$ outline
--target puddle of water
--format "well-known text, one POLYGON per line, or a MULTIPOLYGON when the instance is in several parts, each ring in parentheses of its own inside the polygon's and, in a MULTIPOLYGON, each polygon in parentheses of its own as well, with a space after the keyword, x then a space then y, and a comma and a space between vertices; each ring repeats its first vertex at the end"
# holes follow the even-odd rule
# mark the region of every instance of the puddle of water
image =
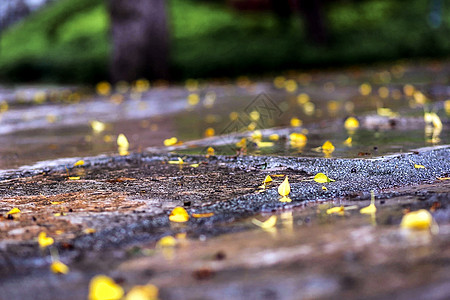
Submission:
MULTIPOLYGON (((444 127, 439 136, 440 141, 434 140, 434 144, 446 144, 450 140, 447 128, 449 110, 445 111, 443 101, 449 98, 448 74, 450 69, 450 63, 430 63, 425 65, 396 65, 382 68, 350 69, 338 72, 331 71, 302 74, 294 73, 287 75, 282 88, 276 88, 272 79, 264 79, 257 82, 252 82, 241 79, 235 82, 202 84, 196 91, 190 92, 184 87, 156 87, 142 93, 115 94, 108 98, 87 95, 86 89, 80 89, 76 101, 66 100, 78 92, 75 88, 54 87, 46 88, 32 87, 4 88, 0 89, 0 98, 9 103, 9 109, 2 112, 0 120, 0 169, 12 168, 46 159, 117 153, 115 139, 119 133, 124 133, 130 141, 130 151, 142 151, 150 146, 152 151, 176 150, 182 153, 203 153, 207 146, 212 146, 221 154, 236 154, 234 142, 221 146, 215 143, 207 145, 203 141, 197 148, 194 141, 187 149, 162 147, 164 139, 174 136, 183 141, 189 141, 203 138, 208 127, 214 129, 216 135, 279 127, 290 128, 290 132, 307 132, 308 142, 303 148, 291 147, 284 141, 275 142, 274 146, 260 149, 248 145, 247 154, 310 156, 325 156, 320 152, 313 151, 329 139, 336 147, 332 157, 359 157, 376 156, 409 150, 430 145, 423 125, 411 125, 388 130, 377 130, 372 127, 362 126, 352 136, 353 140, 352 147, 341 143, 350 136, 343 126, 345 118, 352 115, 363 119, 368 114, 376 114, 377 107, 389 108, 403 117, 421 117, 423 113, 422 97, 428 97, 427 109, 436 110, 444 122, 444 127), (95 135, 89 124, 93 119, 107 123, 106 131, 95 135), (291 118, 300 118, 303 127, 291 128, 291 118), (292 84, 296 89, 290 92, 285 90, 292 84), (361 86, 365 82, 371 82, 369 86, 361 86), (48 97, 42 100, 42 92, 48 97)), ((271 133, 286 133, 286 128, 271 133)))

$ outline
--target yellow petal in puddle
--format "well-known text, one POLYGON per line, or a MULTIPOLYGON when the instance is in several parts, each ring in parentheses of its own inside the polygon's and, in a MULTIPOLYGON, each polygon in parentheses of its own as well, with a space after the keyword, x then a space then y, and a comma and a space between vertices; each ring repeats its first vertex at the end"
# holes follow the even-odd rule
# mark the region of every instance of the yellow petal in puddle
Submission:
POLYGON ((59 261, 55 261, 50 265, 50 269, 53 273, 58 274, 67 274, 69 271, 69 267, 63 263, 59 261))
POLYGON ((264 228, 262 229, 267 229, 271 228, 275 226, 277 222, 277 216, 273 215, 265 221, 263 222, 260 221, 255 218, 252 219, 252 223, 259 227, 264 228))
POLYGON ((122 298, 124 294, 122 287, 115 283, 114 280, 107 276, 103 275, 98 275, 91 279, 89 289, 89 293, 88 300, 118 300, 122 298))
POLYGON ((284 180, 280 185, 278 188, 278 192, 281 196, 285 196, 289 195, 290 191, 290 185, 288 181, 288 176, 286 176, 284 180))
POLYGON ((171 236, 166 236, 162 238, 156 243, 157 247, 172 247, 176 246, 177 242, 175 238, 171 236))
POLYGON ((327 177, 328 176, 323 173, 317 173, 314 178, 314 182, 315 181, 319 183, 322 183, 332 182, 336 181, 332 179, 327 177))
POLYGON ((256 143, 259 148, 271 147, 275 145, 274 144, 273 142, 264 142, 260 141, 256 143))
POLYGON ((335 149, 334 145, 329 141, 326 141, 322 146, 322 151, 326 152, 330 152, 330 153, 334 151, 335 149))
POLYGON ((79 166, 85 165, 83 164, 85 163, 84 160, 78 160, 78 161, 74 163, 74 167, 79 166))
POLYGON ((450 177, 439 177, 436 179, 441 180, 450 180, 450 177))
POLYGON ((70 180, 79 180, 80 178, 80 176, 71 176, 67 178, 70 180))
POLYGON ((433 218, 431 214, 427 210, 423 209, 420 210, 408 213, 407 214, 403 216, 400 226, 402 228, 418 230, 422 230, 431 228, 433 224, 433 218))
POLYGON ((179 156, 176 161, 168 161, 169 164, 177 164, 181 165, 184 164, 183 158, 182 160, 179 156))
POLYGON ((41 248, 44 248, 49 246, 53 244, 54 243, 54 239, 50 237, 49 238, 45 232, 40 232, 38 238, 38 242, 41 248))
POLYGON ((322 185, 322 190, 327 191, 328 191, 327 187, 323 186, 322 185))
POLYGON ((247 142, 246 138, 242 138, 240 141, 235 144, 237 147, 242 148, 246 148, 247 142))
POLYGON ((303 122, 299 119, 294 117, 295 118, 291 118, 290 123, 291 127, 297 127, 302 126, 303 122))
POLYGON ((105 130, 106 127, 105 124, 99 121, 95 120, 91 121, 90 122, 91 127, 94 132, 99 133, 105 130))
POLYGON ((86 234, 92 234, 96 232, 96 229, 92 228, 87 228, 82 231, 86 234))
POLYGON ((371 203, 370 205, 360 209, 360 213, 363 214, 372 214, 376 213, 377 209, 375 205, 375 198, 374 191, 371 191, 371 203))
POLYGON ((170 146, 175 145, 178 141, 179 140, 175 137, 170 137, 172 138, 165 139, 163 143, 164 143, 164 146, 170 146))
POLYGON ((182 207, 177 207, 173 209, 169 217, 169 220, 173 222, 186 222, 189 220, 189 216, 186 210, 182 207))
POLYGON ((16 208, 11 209, 8 213, 7 211, 7 215, 11 215, 16 214, 21 212, 20 209, 19 209, 15 207, 16 208))
POLYGON ((352 144, 352 137, 348 137, 343 143, 348 146, 351 146, 352 144))
POLYGON ((344 206, 338 206, 340 207, 335 207, 328 209, 327 209, 326 213, 329 214, 342 214, 340 215, 344 214, 344 206))
POLYGON ((188 166, 195 168, 199 167, 199 164, 197 163, 193 163, 195 164, 191 164, 188 166))
POLYGON ((269 140, 274 141, 278 141, 279 139, 279 135, 277 134, 273 134, 269 135, 269 140))
POLYGON ((206 129, 204 133, 204 136, 207 137, 211 137, 215 135, 215 131, 214 128, 209 127, 209 128, 206 129))
POLYGON ((279 198, 279 202, 288 203, 292 202, 292 199, 288 198, 290 197, 284 196, 280 199, 279 198))
POLYGON ((425 169, 425 166, 417 164, 414 164, 414 167, 417 169, 425 169))
POLYGON ((125 135, 121 133, 121 134, 118 135, 117 140, 117 145, 120 147, 127 148, 129 147, 129 143, 128 140, 125 135))
POLYGON ((353 130, 358 128, 359 126, 359 122, 356 118, 352 117, 350 117, 345 120, 344 127, 348 130, 353 130))
POLYGON ((149 284, 148 285, 142 286, 134 286, 127 294, 125 298, 125 300, 158 300, 158 295, 159 291, 157 287, 153 285, 149 284))

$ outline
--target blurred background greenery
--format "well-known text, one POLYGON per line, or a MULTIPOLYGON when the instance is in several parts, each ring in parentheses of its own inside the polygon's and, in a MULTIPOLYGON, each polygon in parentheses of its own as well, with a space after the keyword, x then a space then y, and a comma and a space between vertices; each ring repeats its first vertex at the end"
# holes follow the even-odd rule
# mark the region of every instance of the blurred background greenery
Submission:
MULTIPOLYGON (((295 15, 286 20, 279 20, 271 11, 240 11, 233 9, 224 1, 170 0, 167 5, 171 36, 170 66, 172 79, 179 80, 190 78, 236 76, 278 72, 282 70, 337 67, 347 65, 416 58, 446 58, 450 52, 450 8, 443 6, 440 11, 442 22, 437 24, 430 14, 433 1, 417 0, 404 1, 378 0, 329 2, 325 8, 329 41, 326 46, 316 46, 308 41, 300 15, 295 15)), ((109 15, 104 0, 59 0, 2 31, 0 46, 0 80, 4 82, 25 82, 92 83, 108 79, 108 68, 111 46, 109 35, 109 15)))

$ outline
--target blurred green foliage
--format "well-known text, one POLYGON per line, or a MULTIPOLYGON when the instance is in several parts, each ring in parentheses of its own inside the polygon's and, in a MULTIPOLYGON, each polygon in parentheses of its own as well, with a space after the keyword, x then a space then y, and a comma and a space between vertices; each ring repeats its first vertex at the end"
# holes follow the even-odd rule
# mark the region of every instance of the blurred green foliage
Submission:
MULTIPOLYGON (((209 3, 190 0, 169 0, 169 16, 172 35, 171 44, 171 66, 174 79, 198 77, 217 77, 316 67, 324 67, 421 57, 446 57, 450 52, 450 7, 444 7, 443 22, 439 28, 434 29, 428 24, 429 2, 420 0, 403 1, 371 0, 355 2, 343 1, 327 6, 330 42, 327 47, 313 46, 306 41, 302 23, 299 17, 294 17, 288 22, 279 22, 270 12, 247 13, 237 12, 219 3, 209 3)), ((104 0, 61 0, 24 20, 2 33, 0 44, 0 79, 7 81, 82 82, 91 83, 106 79, 111 47, 108 34, 109 22, 104 0)))

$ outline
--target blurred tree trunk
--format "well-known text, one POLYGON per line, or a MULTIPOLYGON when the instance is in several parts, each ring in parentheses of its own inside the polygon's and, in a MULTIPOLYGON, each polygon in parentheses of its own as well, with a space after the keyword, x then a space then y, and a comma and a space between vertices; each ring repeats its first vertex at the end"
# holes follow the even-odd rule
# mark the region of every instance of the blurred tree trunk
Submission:
POLYGON ((311 41, 318 45, 324 45, 327 43, 328 37, 327 31, 325 23, 325 13, 323 5, 323 0, 298 0, 298 4, 301 12, 304 16, 306 32, 309 39, 311 41))
POLYGON ((131 81, 139 78, 158 79, 168 79, 169 67, 168 57, 169 55, 169 34, 167 24, 167 17, 166 13, 165 0, 108 0, 111 20, 111 29, 113 44, 112 60, 110 70, 112 82, 116 82, 120 80, 131 81))

